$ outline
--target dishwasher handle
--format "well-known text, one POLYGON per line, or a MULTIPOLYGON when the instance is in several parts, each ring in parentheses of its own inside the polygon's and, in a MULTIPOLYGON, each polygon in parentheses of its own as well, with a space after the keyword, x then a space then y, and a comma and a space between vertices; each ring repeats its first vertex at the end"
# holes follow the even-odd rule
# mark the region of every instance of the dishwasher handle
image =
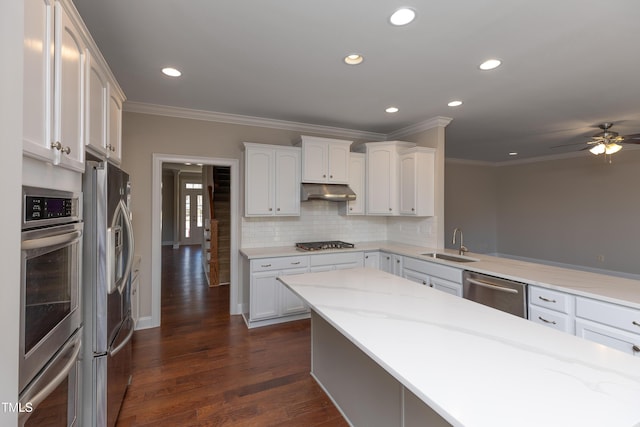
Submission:
POLYGON ((519 291, 516 289, 508 288, 504 287, 491 283, 475 279, 467 278, 467 282, 471 284, 498 291, 503 292, 517 294, 519 291))

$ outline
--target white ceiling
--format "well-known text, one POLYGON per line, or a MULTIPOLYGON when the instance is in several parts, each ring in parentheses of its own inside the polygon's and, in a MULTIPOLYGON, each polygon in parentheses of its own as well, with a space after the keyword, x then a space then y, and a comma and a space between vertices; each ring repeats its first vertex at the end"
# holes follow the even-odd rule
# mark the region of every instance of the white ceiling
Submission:
POLYGON ((389 134, 438 116, 454 118, 446 129, 447 157, 499 162, 512 159, 506 153, 517 150, 520 159, 578 150, 581 146, 550 149, 555 145, 582 142, 599 130, 595 127, 606 120, 616 123, 613 129, 623 134, 640 133, 640 0, 451 0, 447 1, 349 0, 254 0, 73 0, 130 101, 389 134), (410 6, 418 12, 416 21, 405 27, 392 27, 388 22, 389 15, 400 6, 410 6), (492 72, 479 71, 478 64, 491 57, 502 59, 503 65, 492 72), (341 61, 345 55, 355 52, 363 54, 366 60, 360 66, 347 66, 341 61), (164 66, 174 66, 182 70, 183 77, 174 80, 159 73, 164 66), (392 116, 383 111, 389 105, 397 105, 401 110, 392 116), (446 104, 456 98, 465 102, 461 107, 451 108, 446 104))

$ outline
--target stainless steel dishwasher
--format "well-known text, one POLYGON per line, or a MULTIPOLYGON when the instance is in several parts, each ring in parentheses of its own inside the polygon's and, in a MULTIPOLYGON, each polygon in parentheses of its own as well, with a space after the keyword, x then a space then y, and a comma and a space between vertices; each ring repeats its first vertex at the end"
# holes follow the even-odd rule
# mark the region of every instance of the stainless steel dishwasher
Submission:
POLYGON ((526 284, 505 279, 469 271, 465 271, 463 277, 463 298, 521 317, 527 318, 527 309, 526 284))

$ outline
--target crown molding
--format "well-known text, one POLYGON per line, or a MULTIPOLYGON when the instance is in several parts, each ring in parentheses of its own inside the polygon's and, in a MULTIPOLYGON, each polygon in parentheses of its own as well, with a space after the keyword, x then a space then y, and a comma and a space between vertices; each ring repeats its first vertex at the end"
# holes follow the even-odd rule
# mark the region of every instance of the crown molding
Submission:
POLYGON ((437 116, 418 123, 396 130, 387 135, 387 139, 392 140, 402 138, 406 136, 411 135, 434 128, 439 127, 445 127, 454 119, 447 117, 441 116, 437 116))
POLYGON ((259 127, 294 131, 304 133, 312 133, 350 139, 360 139, 376 141, 381 141, 387 138, 386 134, 349 129, 327 126, 308 124, 304 123, 248 116, 192 109, 126 101, 123 107, 123 111, 130 112, 190 119, 259 127))

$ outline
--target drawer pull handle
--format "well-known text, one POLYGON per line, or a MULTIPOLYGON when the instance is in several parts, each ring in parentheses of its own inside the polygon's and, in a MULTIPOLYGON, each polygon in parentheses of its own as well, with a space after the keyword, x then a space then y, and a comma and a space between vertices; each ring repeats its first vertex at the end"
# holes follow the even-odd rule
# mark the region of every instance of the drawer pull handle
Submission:
POLYGON ((546 323, 555 325, 556 323, 555 321, 551 321, 543 318, 544 317, 538 316, 538 319, 546 323))
POLYGON ((636 326, 640 327, 640 323, 636 322, 637 321, 632 321, 632 324, 636 326))
POLYGON ((271 267, 271 264, 262 264, 261 267, 265 268, 267 267, 271 267))
POLYGON ((539 299, 546 302, 552 303, 556 303, 557 301, 554 299, 550 299, 540 296, 539 295, 539 299))
POLYGON ((633 345, 632 348, 633 351, 636 352, 640 352, 640 347, 637 345, 633 345))
POLYGON ((291 262, 291 265, 298 265, 302 262, 299 261, 297 262, 291 262))

